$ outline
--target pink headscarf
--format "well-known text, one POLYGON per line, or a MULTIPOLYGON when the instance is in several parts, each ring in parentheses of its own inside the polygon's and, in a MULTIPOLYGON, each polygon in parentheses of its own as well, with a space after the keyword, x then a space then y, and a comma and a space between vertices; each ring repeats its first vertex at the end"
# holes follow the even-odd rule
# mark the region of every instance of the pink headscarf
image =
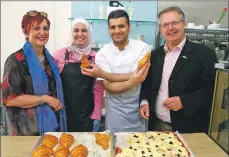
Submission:
POLYGON ((77 60, 81 60, 82 54, 85 53, 87 57, 88 56, 89 56, 92 51, 91 52, 92 42, 92 36, 91 27, 90 25, 85 19, 81 18, 76 18, 72 21, 71 34, 73 33, 73 29, 75 25, 75 24, 80 23, 86 24, 84 25, 86 26, 88 33, 88 42, 82 47, 81 45, 80 47, 78 46, 72 41, 72 43, 68 48, 72 51, 74 58, 75 56, 77 60))

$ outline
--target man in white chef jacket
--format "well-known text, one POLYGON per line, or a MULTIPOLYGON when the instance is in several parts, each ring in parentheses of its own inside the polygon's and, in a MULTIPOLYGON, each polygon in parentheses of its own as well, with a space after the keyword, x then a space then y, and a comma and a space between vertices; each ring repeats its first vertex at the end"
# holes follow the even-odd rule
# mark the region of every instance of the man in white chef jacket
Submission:
POLYGON ((129 15, 123 10, 115 10, 109 14, 108 19, 108 25, 109 31, 112 41, 97 52, 95 60, 95 64, 103 70, 107 74, 103 76, 104 80, 104 84, 106 91, 106 102, 105 130, 109 130, 113 133, 120 132, 142 132, 147 131, 147 124, 145 120, 140 116, 139 111, 139 98, 141 83, 145 79, 145 75, 147 75, 150 64, 151 63, 147 63, 139 73, 137 69, 139 60, 148 52, 151 52, 152 47, 141 41, 129 39, 128 37, 130 30, 129 15))

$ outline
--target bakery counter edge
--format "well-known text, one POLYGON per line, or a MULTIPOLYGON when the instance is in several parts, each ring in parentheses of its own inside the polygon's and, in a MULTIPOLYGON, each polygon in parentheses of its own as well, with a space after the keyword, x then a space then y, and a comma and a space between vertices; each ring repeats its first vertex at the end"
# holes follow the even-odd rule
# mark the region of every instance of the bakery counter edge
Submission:
MULTIPOLYGON (((0 137, 1 143, 1 153, 0 157, 28 157, 31 152, 41 137, 39 136, 2 136, 0 137)), ((188 146, 191 150, 193 153, 195 157, 228 157, 228 155, 210 138, 205 134, 203 133, 194 133, 192 134, 181 134, 188 146)))

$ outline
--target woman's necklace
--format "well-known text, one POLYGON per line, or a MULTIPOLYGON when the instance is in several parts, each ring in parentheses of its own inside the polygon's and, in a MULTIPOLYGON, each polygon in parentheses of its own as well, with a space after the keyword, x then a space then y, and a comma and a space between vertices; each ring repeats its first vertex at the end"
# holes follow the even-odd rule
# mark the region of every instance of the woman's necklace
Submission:
POLYGON ((45 59, 44 54, 41 59, 40 57, 39 59, 40 63, 43 63, 45 59))

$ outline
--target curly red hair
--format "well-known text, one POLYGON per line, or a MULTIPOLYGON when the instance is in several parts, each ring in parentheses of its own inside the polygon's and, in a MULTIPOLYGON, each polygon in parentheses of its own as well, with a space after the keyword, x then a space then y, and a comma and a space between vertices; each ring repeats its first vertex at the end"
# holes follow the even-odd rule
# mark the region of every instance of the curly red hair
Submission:
POLYGON ((43 22, 43 20, 46 20, 49 27, 50 27, 50 22, 48 18, 44 16, 43 16, 39 13, 35 16, 31 16, 26 14, 24 15, 21 23, 21 28, 22 26, 23 32, 24 34, 28 34, 31 28, 35 23, 39 24, 43 22))

